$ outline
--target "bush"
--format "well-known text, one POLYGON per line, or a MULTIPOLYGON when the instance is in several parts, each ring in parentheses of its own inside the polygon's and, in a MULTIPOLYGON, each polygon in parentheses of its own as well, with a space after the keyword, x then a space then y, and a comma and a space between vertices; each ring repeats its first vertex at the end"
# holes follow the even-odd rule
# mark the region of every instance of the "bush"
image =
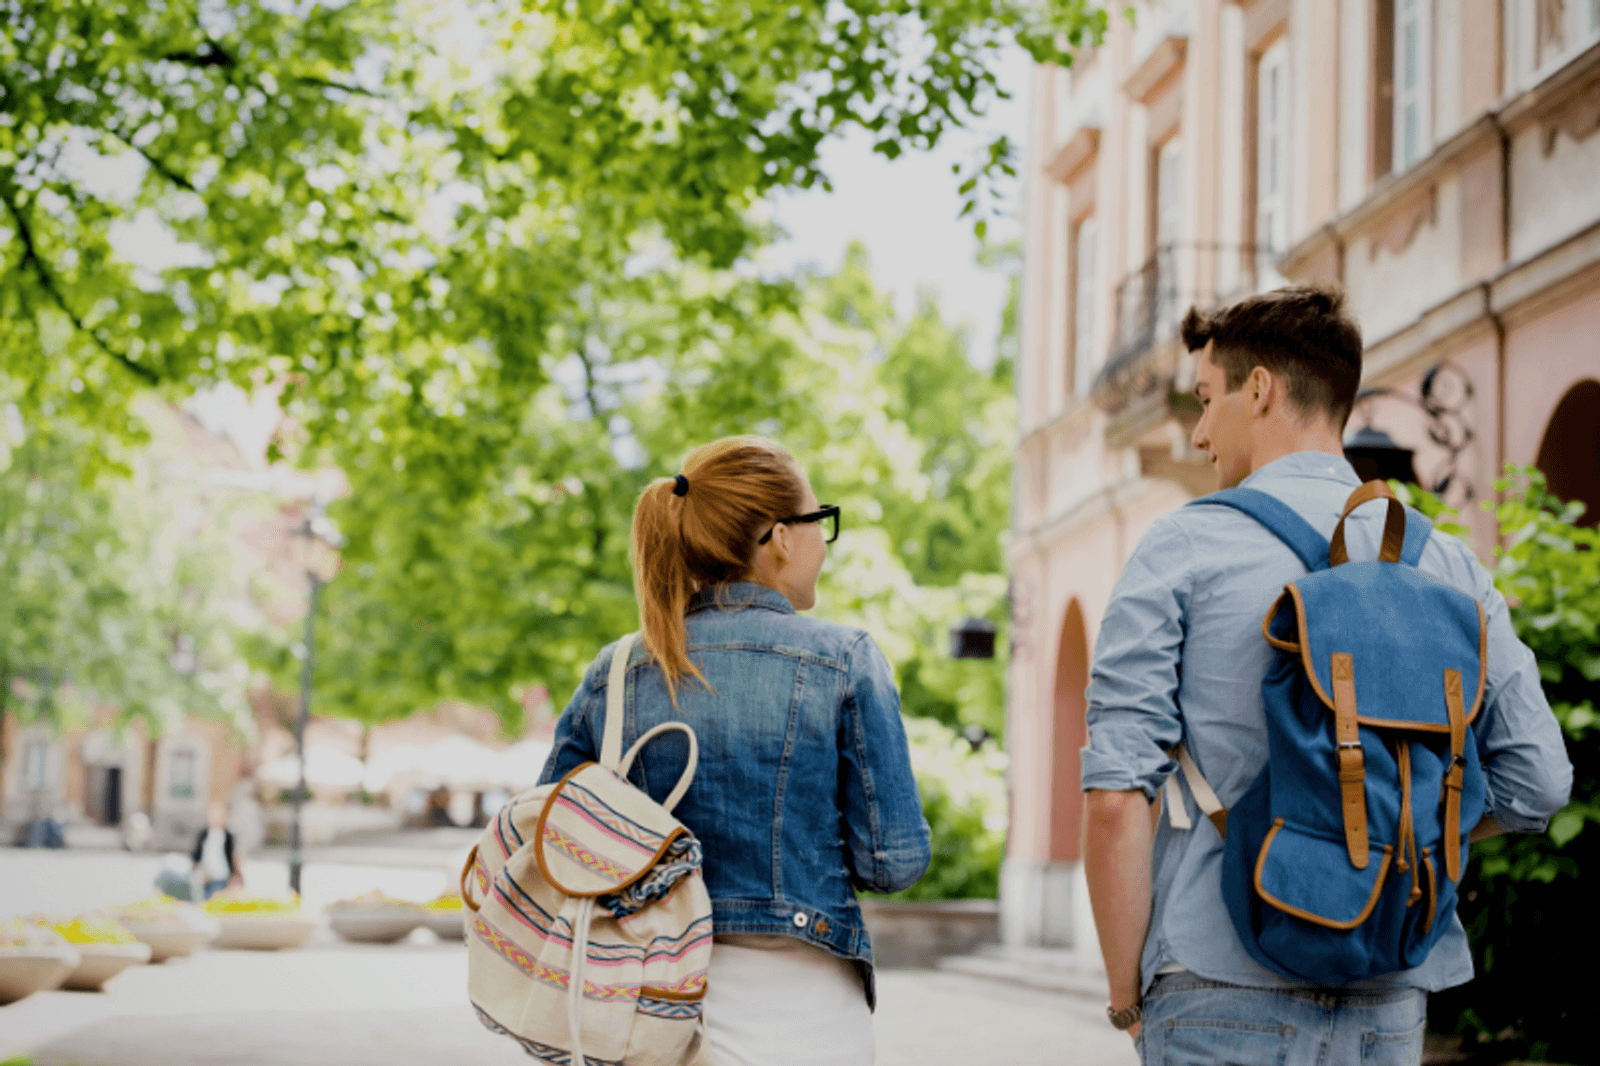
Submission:
POLYGON ((1007 812, 1004 776, 1006 758, 990 740, 975 753, 962 737, 939 721, 909 716, 905 721, 916 776, 932 838, 932 859, 928 870, 915 886, 885 898, 923 901, 998 897, 1000 865, 1004 854, 1007 812))
MULTIPOLYGON (((1509 600, 1514 629, 1537 656, 1544 690, 1564 732, 1575 773, 1571 803, 1552 820, 1547 834, 1510 834, 1477 844, 1460 889, 1459 912, 1471 941, 1477 976, 1475 981, 1432 997, 1429 1019, 1436 1030, 1462 1034, 1485 1062, 1519 1058, 1564 1062, 1594 1061, 1589 985, 1583 977, 1589 951, 1580 945, 1600 943, 1600 919, 1580 876, 1600 877, 1600 825, 1600 757, 1600 716, 1595 708, 1600 690, 1600 532, 1578 526, 1582 504, 1564 504, 1549 495, 1543 474, 1529 467, 1496 484, 1503 501, 1494 507, 1505 547, 1497 549, 1496 584, 1509 600)), ((1444 518, 1438 501, 1419 499, 1416 503, 1444 518)))

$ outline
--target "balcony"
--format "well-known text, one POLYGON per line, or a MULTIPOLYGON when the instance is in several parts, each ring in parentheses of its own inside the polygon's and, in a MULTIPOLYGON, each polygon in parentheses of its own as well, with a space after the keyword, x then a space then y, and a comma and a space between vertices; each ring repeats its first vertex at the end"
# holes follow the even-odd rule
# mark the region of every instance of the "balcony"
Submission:
POLYGON ((1205 242, 1164 244, 1136 271, 1124 278, 1115 289, 1109 355, 1095 378, 1091 394, 1097 406, 1113 416, 1134 416, 1137 423, 1183 413, 1186 405, 1173 394, 1187 393, 1193 382, 1181 380, 1185 353, 1178 339, 1178 326, 1190 306, 1215 307, 1282 282, 1273 268, 1274 254, 1266 247, 1205 242))

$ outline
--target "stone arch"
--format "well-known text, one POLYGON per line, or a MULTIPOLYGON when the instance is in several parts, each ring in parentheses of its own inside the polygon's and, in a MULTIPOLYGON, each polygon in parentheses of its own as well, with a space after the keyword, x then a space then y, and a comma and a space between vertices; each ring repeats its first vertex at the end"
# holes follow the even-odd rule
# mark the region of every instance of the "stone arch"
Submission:
POLYGON ((1077 598, 1073 598, 1067 608, 1060 632, 1056 661, 1052 709, 1052 747, 1050 763, 1049 860, 1054 861, 1076 861, 1080 856, 1080 834, 1082 806, 1080 750, 1087 741, 1085 690, 1089 679, 1089 645, 1083 609, 1077 598))
POLYGON ((1600 381, 1585 379, 1571 387, 1556 406, 1547 425, 1535 463, 1548 479, 1550 491, 1564 501, 1581 500, 1587 505, 1581 524, 1592 527, 1600 523, 1600 381))

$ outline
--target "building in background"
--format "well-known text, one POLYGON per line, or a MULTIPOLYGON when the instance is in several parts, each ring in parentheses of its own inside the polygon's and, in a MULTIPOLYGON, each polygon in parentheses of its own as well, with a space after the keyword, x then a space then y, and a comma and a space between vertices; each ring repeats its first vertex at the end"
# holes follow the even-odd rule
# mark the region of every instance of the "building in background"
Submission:
POLYGON ((1035 70, 1028 183, 1014 541, 1014 643, 1008 699, 1013 815, 1002 889, 1003 932, 1009 944, 1093 946, 1078 870, 1081 809, 1079 751, 1086 741, 1084 692, 1096 629, 1121 567, 1152 520, 1215 486, 1205 459, 1191 448, 1193 363, 1174 333, 1189 304, 1208 306, 1292 281, 1342 284, 1366 337, 1365 395, 1350 426, 1380 430, 1414 453, 1419 479, 1465 510, 1480 554, 1490 557, 1496 529, 1479 506, 1505 463, 1538 464, 1560 496, 1583 500, 1600 517, 1600 0, 1145 0, 1072 68, 1035 70))

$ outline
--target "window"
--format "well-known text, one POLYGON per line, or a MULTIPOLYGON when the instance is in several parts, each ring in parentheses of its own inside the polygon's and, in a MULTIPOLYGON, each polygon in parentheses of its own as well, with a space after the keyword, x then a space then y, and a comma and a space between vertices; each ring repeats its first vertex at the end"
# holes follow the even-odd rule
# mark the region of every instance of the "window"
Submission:
POLYGON ((1394 18, 1394 136, 1393 162, 1396 170, 1403 170, 1418 162, 1429 149, 1429 47, 1427 10, 1430 0, 1397 0, 1394 18))
POLYGON ((1094 368, 1093 350, 1095 326, 1095 303, 1096 219, 1091 215, 1079 222, 1073 235, 1072 252, 1073 292, 1072 296, 1073 326, 1072 338, 1073 392, 1079 396, 1088 395, 1094 368))
POLYGON ((192 799, 195 795, 196 763, 196 753, 190 749, 176 749, 171 752, 168 765, 169 793, 171 797, 179 799, 192 799))
POLYGON ((1256 245, 1280 253, 1288 247, 1288 181, 1289 149, 1288 145, 1289 87, 1287 62, 1288 50, 1287 41, 1281 39, 1262 55, 1257 70, 1257 105, 1258 121, 1256 147, 1256 245))
POLYGON ((1158 335, 1165 335, 1176 322, 1177 305, 1176 248, 1182 225, 1182 141, 1175 136, 1161 145, 1156 154, 1154 202, 1154 244, 1149 282, 1154 286, 1154 322, 1158 335))
POLYGON ((43 789, 47 783, 48 742, 42 739, 30 739, 24 751, 23 770, 23 783, 26 790, 33 791, 43 789))

